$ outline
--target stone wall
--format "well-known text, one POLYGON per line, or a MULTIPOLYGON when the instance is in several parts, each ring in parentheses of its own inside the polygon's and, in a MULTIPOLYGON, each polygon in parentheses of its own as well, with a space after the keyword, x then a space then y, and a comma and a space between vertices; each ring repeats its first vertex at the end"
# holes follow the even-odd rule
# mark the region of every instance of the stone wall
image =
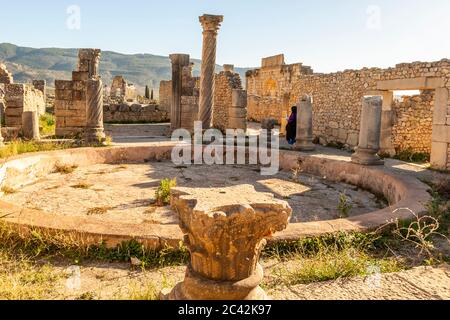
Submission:
POLYGON ((416 153, 431 153, 432 135, 434 104, 434 90, 423 90, 420 95, 410 96, 404 96, 399 100, 395 100, 393 106, 393 117, 392 142, 395 150, 400 151, 410 150, 416 153))
POLYGON ((171 109, 172 97, 172 82, 170 81, 162 81, 160 82, 159 95, 159 105, 161 109, 166 111, 170 114, 171 109))
POLYGON ((4 64, 0 63, 0 83, 3 84, 9 84, 13 83, 13 77, 11 73, 9 72, 4 64))
POLYGON ((248 97, 248 116, 249 120, 254 120, 259 122, 266 118, 281 119, 283 110, 287 112, 291 107, 289 100, 290 94, 297 79, 303 74, 312 74, 312 69, 299 63, 287 65, 284 61, 284 55, 279 55, 262 59, 262 67, 258 69, 248 71, 246 74, 246 86, 248 97))
POLYGON ((300 96, 307 94, 313 96, 314 134, 322 143, 337 142, 352 147, 357 146, 359 133, 361 102, 364 95, 383 95, 382 150, 388 150, 410 148, 417 150, 432 150, 432 163, 442 169, 450 160, 447 155, 448 145, 450 141, 450 100, 449 96, 450 82, 450 60, 446 59, 435 62, 425 62, 403 63, 387 69, 373 68, 365 68, 361 70, 349 70, 328 74, 315 74, 300 66, 279 65, 283 60, 271 58, 271 63, 263 62, 263 68, 247 72, 247 80, 249 119, 260 121, 264 118, 273 117, 280 120, 283 111, 289 110, 290 106, 296 104, 300 96), (406 111, 404 105, 392 104, 392 93, 396 90, 432 90, 436 92, 434 101, 409 101, 413 110, 406 111), (411 121, 415 114, 419 117, 425 117, 421 122, 411 121), (432 121, 432 140, 429 140, 430 121, 432 121), (407 142, 413 136, 418 137, 415 143, 407 142))
POLYGON ((5 95, 4 100, 6 108, 5 109, 5 126, 10 127, 22 127, 22 113, 25 112, 34 111, 41 115, 45 109, 45 104, 43 92, 35 89, 32 85, 26 84, 5 84, 5 95))
POLYGON ((229 117, 230 109, 232 106, 232 93, 233 89, 242 89, 241 80, 239 74, 235 73, 231 71, 224 71, 215 75, 215 92, 214 97, 213 120, 213 127, 218 129, 224 131, 229 128, 229 117))
POLYGON ((0 128, 4 121, 5 104, 4 99, 5 90, 5 86, 4 84, 0 84, 0 128))
POLYGON ((54 111, 56 119, 56 135, 60 137, 70 137, 75 136, 83 132, 86 126, 87 114, 87 107, 86 86, 88 79, 98 78, 98 71, 100 55, 100 49, 80 49, 78 55, 78 69, 72 72, 72 80, 55 80, 55 92, 54 111))
POLYGON ((86 125, 86 82, 88 78, 88 72, 82 72, 74 71, 72 74, 72 81, 58 80, 55 81, 55 100, 54 104, 55 108, 56 126, 56 135, 62 137, 73 136, 82 132, 86 125))
MULTIPOLYGON (((294 104, 302 94, 309 94, 313 96, 314 128, 314 135, 325 142, 338 142, 353 147, 357 145, 359 132, 361 103, 362 97, 367 94, 379 94, 389 90, 402 90, 407 88, 400 81, 410 83, 410 89, 424 89, 428 86, 436 86, 431 83, 427 86, 426 81, 442 83, 437 85, 450 86, 450 61, 444 60, 439 62, 425 63, 399 64, 395 68, 383 69, 376 68, 359 70, 347 70, 342 72, 327 74, 302 75, 295 82, 290 97, 290 104, 294 104)), ((408 130, 412 133, 420 134, 421 130, 412 121, 404 121, 399 125, 403 127, 402 131, 408 130)), ((407 145, 404 138, 398 136, 393 138, 398 147, 407 145)), ((432 119, 428 116, 428 125, 432 119)), ((398 106, 394 105, 394 113, 398 106)), ((434 111, 430 109, 428 115, 434 111)))
POLYGON ((194 64, 192 62, 189 66, 183 67, 182 74, 182 85, 181 108, 181 127, 188 130, 193 131, 194 127, 194 122, 198 120, 199 104, 199 93, 200 77, 193 77, 192 73, 194 64))
POLYGON ((46 101, 46 95, 47 97, 46 90, 46 80, 33 80, 32 83, 33 87, 38 90, 42 92, 44 96, 44 100, 46 101))
POLYGON ((156 105, 127 104, 113 104, 109 105, 104 105, 104 122, 109 123, 154 123, 165 122, 169 120, 169 115, 167 111, 161 109, 156 105))

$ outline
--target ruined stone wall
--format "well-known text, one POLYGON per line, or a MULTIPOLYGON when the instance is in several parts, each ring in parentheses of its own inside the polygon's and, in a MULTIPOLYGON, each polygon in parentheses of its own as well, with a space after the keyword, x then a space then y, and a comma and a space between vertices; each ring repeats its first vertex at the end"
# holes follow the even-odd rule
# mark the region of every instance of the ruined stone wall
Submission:
POLYGON ((193 77, 192 73, 193 67, 193 62, 190 66, 183 67, 182 74, 182 85, 181 108, 181 127, 188 130, 193 131, 194 127, 194 122, 198 120, 199 104, 199 95, 200 77, 193 77))
POLYGON ((310 67, 304 66, 300 63, 287 65, 285 64, 283 55, 274 56, 274 57, 263 58, 261 69, 251 70, 246 73, 246 79, 247 83, 246 87, 248 96, 248 119, 259 122, 266 118, 281 119, 283 111, 288 112, 292 106, 289 103, 289 96, 295 83, 302 74, 310 74, 313 72, 310 67))
POLYGON ((5 104, 4 100, 5 86, 4 84, 0 84, 0 126, 4 124, 5 118, 5 114, 4 116, 5 110, 5 104))
POLYGON ((104 105, 104 122, 109 123, 156 123, 165 122, 169 120, 169 115, 167 111, 161 110, 158 105, 126 104, 112 104, 108 105, 104 105))
POLYGON ((393 105, 393 116, 392 141, 395 149, 401 151, 410 150, 415 153, 431 153, 432 135, 434 104, 434 90, 425 90, 419 95, 402 97, 399 101, 396 100, 393 105))
MULTIPOLYGON (((371 92, 378 92, 384 88, 379 86, 379 82, 386 81, 392 81, 392 86, 395 87, 395 80, 410 79, 413 88, 415 83, 422 83, 421 79, 426 77, 439 78, 443 86, 450 87, 450 60, 443 60, 438 62, 424 63, 399 64, 395 68, 383 69, 376 68, 357 70, 347 70, 343 72, 328 74, 301 75, 295 82, 290 97, 290 104, 295 104, 301 95, 308 94, 313 96, 314 134, 324 142, 338 142, 353 147, 357 145, 359 132, 361 104, 362 97, 371 92)), ((393 131, 400 133, 408 130, 412 134, 423 135, 426 129, 417 128, 416 123, 409 121, 401 122, 402 130, 393 131)), ((408 146, 407 140, 409 136, 398 136, 393 138, 397 146, 408 146)), ((426 119, 428 127, 432 110, 428 110, 426 119)), ((419 145, 418 149, 431 149, 430 145, 426 148, 419 145)), ((415 105, 420 110, 423 106, 415 105)), ((415 89, 423 89, 419 87, 415 89)))
POLYGON ((172 100, 171 102, 172 96, 172 82, 170 81, 162 81, 160 82, 159 95, 159 105, 161 109, 167 111, 169 114, 171 110, 171 106, 172 100))
POLYGON ((116 76, 113 80, 110 91, 111 96, 114 97, 118 97, 122 98, 123 101, 132 101, 136 100, 137 96, 136 88, 133 84, 129 84, 122 76, 116 76))
POLYGON ((9 72, 4 64, 0 63, 0 83, 3 84, 12 84, 13 82, 13 77, 11 73, 9 72))
MULTIPOLYGON (((33 87, 38 90, 42 92, 44 96, 44 101, 46 102, 47 97, 46 86, 46 80, 33 80, 32 83, 33 87)), ((42 114, 45 113, 45 110, 41 110, 42 114)))
POLYGON ((56 136, 65 137, 73 136, 82 132, 86 125, 86 81, 88 78, 88 72, 82 72, 74 71, 72 74, 72 81, 55 80, 55 103, 56 131, 56 136))
POLYGON ((60 137, 70 137, 78 135, 83 132, 86 126, 87 116, 87 81, 90 79, 99 79, 98 73, 101 51, 98 49, 80 49, 78 55, 78 65, 77 70, 72 72, 72 80, 67 81, 63 80, 55 80, 55 92, 54 111, 56 119, 56 135, 60 137))
POLYGON ((215 75, 215 91, 214 98, 213 121, 213 127, 218 129, 224 131, 229 127, 229 113, 232 106, 232 93, 233 89, 242 89, 242 85, 241 80, 239 74, 229 71, 225 71, 215 75))
POLYGON ((4 100, 5 106, 5 126, 12 127, 22 127, 22 112, 36 111, 39 115, 41 111, 45 109, 44 95, 41 91, 34 89, 33 85, 26 84, 5 84, 5 95, 4 100))

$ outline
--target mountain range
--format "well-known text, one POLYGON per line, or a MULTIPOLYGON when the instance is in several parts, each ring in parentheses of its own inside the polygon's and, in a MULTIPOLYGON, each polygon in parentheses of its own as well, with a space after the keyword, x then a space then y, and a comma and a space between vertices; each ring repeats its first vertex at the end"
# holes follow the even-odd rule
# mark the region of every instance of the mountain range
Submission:
MULTIPOLYGON (((45 79, 49 87, 54 87, 54 79, 61 80, 70 80, 72 71, 76 69, 78 57, 78 49, 48 48, 41 48, 41 49, 17 46, 9 43, 0 43, 0 62, 4 62, 9 70, 13 75, 15 82, 24 83, 30 82, 35 79, 45 79)), ((109 51, 103 51, 100 63, 100 74, 105 84, 110 85, 115 75, 122 75, 129 83, 133 83, 137 87, 140 94, 144 93, 144 89, 146 85, 156 90, 159 88, 159 84, 161 80, 171 80, 171 65, 169 57, 147 54, 125 54, 109 51)), ((201 60, 191 59, 194 64, 194 76, 200 75, 201 60)), ((244 86, 245 84, 245 72, 251 68, 235 68, 235 72, 240 73, 244 86)), ((223 70, 222 66, 216 66, 216 72, 223 70)))

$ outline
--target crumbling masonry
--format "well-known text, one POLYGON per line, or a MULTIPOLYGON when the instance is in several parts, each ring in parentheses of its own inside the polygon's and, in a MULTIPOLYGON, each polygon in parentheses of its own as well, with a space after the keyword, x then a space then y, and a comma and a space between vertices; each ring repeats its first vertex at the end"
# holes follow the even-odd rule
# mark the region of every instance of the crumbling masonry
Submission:
POLYGON ((98 68, 100 56, 100 50, 96 49, 81 49, 79 52, 79 61, 77 71, 73 71, 72 76, 72 80, 55 80, 55 106, 56 128, 56 135, 62 137, 74 136, 83 132, 86 126, 87 120, 87 97, 86 93, 87 89, 87 81, 93 77, 98 76, 98 68))
POLYGON ((281 120, 283 112, 289 112, 290 106, 296 105, 302 95, 311 95, 313 99, 313 133, 315 138, 323 144, 337 142, 350 147, 357 147, 359 136, 362 98, 367 95, 378 95, 383 97, 381 139, 381 152, 392 154, 407 150, 414 152, 431 152, 431 161, 433 166, 440 169, 450 169, 450 110, 449 106, 450 72, 450 60, 445 59, 437 62, 419 62, 398 64, 395 68, 382 69, 376 68, 346 71, 328 74, 316 74, 310 69, 299 64, 293 65, 286 65, 282 56, 263 59, 263 68, 247 72, 248 110, 248 119, 259 121, 271 117, 281 120), (421 90, 421 95, 398 102, 394 101, 395 90, 421 90))

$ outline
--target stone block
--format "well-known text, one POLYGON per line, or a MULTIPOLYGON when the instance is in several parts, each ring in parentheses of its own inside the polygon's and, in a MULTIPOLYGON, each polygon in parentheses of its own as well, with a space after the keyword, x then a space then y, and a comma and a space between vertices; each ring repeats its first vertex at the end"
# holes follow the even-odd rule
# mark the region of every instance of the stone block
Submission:
POLYGON ((86 125, 86 118, 84 117, 69 117, 65 118, 65 125, 68 127, 85 127, 86 125))
POLYGON ((89 74, 88 72, 80 71, 73 71, 72 74, 72 79, 75 81, 87 81, 89 78, 89 74))
POLYGON ((73 93, 73 98, 71 98, 75 101, 76 100, 82 101, 86 101, 86 91, 82 90, 81 91, 79 90, 74 90, 73 93))
POLYGON ((434 142, 432 143, 431 156, 431 165, 433 168, 440 169, 446 169, 448 161, 449 161, 447 152, 448 150, 448 143, 442 142, 434 142))
POLYGON ((61 89, 55 91, 55 99, 58 100, 65 100, 69 101, 73 99, 73 91, 70 89, 65 89, 61 90, 61 89))
POLYGON ((262 61, 262 68, 269 68, 274 67, 281 66, 285 64, 284 55, 285 54, 281 54, 279 55, 263 58, 262 61))
POLYGON ((60 90, 72 90, 72 81, 60 80, 55 80, 55 88, 57 91, 60 90))
POLYGON ((433 128, 433 132, 432 136, 433 142, 439 142, 450 143, 450 126, 444 125, 434 125, 433 128))
POLYGON ((442 125, 446 124, 447 118, 447 111, 449 104, 449 90, 446 88, 438 88, 435 92, 435 98, 434 111, 433 124, 436 125, 442 125))
POLYGON ((229 108, 229 117, 232 118, 232 117, 237 118, 246 118, 247 116, 247 110, 244 108, 235 108, 231 107, 233 108, 229 108))
POLYGON ((72 101, 62 100, 56 100, 54 101, 55 113, 57 113, 61 110, 68 110, 72 108, 72 101))

